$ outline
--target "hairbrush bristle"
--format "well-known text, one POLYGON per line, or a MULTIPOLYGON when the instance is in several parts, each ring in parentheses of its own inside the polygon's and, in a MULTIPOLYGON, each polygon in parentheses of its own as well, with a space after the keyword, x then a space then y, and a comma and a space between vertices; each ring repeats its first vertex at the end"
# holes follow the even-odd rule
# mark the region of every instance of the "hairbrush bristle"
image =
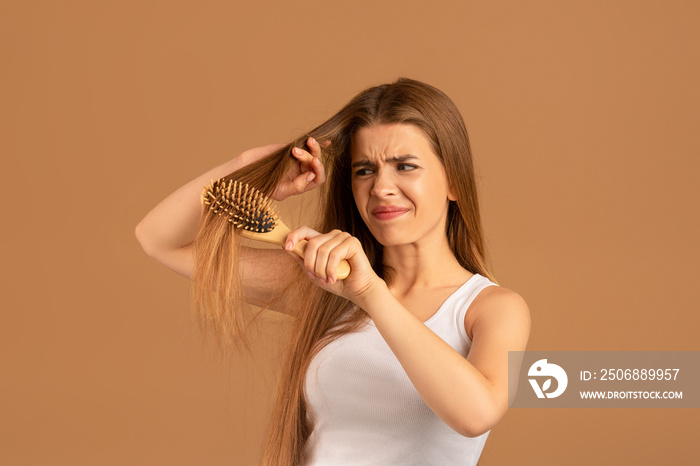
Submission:
POLYGON ((278 217, 271 205, 271 200, 256 189, 234 180, 227 181, 222 178, 214 182, 210 186, 206 186, 202 194, 202 202, 217 214, 227 218, 235 227, 258 233, 265 233, 271 231, 275 228, 278 217))

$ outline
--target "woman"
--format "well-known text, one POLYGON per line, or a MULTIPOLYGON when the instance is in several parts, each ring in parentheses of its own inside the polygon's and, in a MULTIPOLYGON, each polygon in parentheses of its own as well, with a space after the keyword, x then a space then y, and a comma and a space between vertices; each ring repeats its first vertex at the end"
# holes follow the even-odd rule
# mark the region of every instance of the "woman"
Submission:
POLYGON ((188 183, 159 204, 139 223, 136 234, 145 250, 164 265, 194 280, 198 288, 195 299, 205 329, 211 326, 221 338, 244 336, 246 318, 241 301, 282 311, 294 316, 289 361, 285 364, 262 463, 271 465, 476 464, 490 429, 508 408, 508 351, 524 351, 531 323, 527 306, 518 294, 494 284, 486 266, 475 182, 467 132, 457 107, 444 93, 424 83, 404 78, 362 91, 333 117, 291 144, 256 148, 188 183), (321 223, 316 229, 302 226, 289 233, 284 251, 241 247, 238 236, 221 217, 205 211, 200 219, 200 191, 207 182, 224 177, 248 182, 278 200, 319 187, 324 190, 321 223), (344 280, 337 280, 335 269, 341 259, 350 262, 351 274, 344 280), (299 240, 309 240, 302 260, 291 252, 299 240))

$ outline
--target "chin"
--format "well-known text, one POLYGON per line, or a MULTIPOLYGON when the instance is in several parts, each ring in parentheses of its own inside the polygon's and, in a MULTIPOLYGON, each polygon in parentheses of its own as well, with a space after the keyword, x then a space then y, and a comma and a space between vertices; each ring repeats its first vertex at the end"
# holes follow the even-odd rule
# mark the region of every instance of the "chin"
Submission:
POLYGON ((376 241, 380 243, 384 247, 391 247, 405 245, 413 243, 416 239, 414 235, 410 237, 406 234, 411 230, 405 226, 393 225, 392 226, 386 225, 378 226, 374 225, 370 227, 366 224, 370 232, 376 241))
POLYGON ((405 238, 400 237, 397 235, 374 235, 374 238, 384 247, 391 247, 404 245, 412 243, 405 238))

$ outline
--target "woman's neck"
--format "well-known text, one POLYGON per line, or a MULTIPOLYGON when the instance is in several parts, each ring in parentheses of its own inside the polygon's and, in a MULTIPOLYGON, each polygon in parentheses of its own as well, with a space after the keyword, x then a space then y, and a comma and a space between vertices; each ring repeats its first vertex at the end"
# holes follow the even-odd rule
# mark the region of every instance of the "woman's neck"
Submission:
POLYGON ((387 274, 389 288, 399 294, 406 294, 415 289, 449 286, 463 283, 471 274, 460 265, 449 246, 446 237, 444 242, 433 242, 421 245, 415 244, 387 247, 383 251, 383 263, 387 274))

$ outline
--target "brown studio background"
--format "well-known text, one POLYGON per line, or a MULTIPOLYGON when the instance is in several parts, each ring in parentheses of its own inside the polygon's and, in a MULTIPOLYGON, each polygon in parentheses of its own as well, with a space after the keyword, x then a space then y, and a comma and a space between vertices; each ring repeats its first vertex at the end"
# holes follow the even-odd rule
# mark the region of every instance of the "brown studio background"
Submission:
MULTIPOLYGON (((698 350, 697 262, 700 127, 699 4, 693 1, 481 2, 284 2, 262 3, 158 1, 94 2, 0 2, 0 151, 3 156, 3 323, 0 327, 0 463, 11 465, 255 465, 278 363, 276 352, 289 322, 271 313, 260 331, 253 358, 237 358, 226 375, 213 361, 210 349, 202 344, 188 304, 188 282, 144 255, 136 241, 133 227, 158 201, 189 180, 250 147, 287 140, 326 119, 360 89, 406 75, 438 86, 454 99, 465 117, 480 175, 484 220, 496 276, 502 284, 523 294, 534 317, 530 350, 698 350)), ((649 409, 529 410, 511 410, 491 434, 481 465, 697 464, 698 410, 649 409)))

